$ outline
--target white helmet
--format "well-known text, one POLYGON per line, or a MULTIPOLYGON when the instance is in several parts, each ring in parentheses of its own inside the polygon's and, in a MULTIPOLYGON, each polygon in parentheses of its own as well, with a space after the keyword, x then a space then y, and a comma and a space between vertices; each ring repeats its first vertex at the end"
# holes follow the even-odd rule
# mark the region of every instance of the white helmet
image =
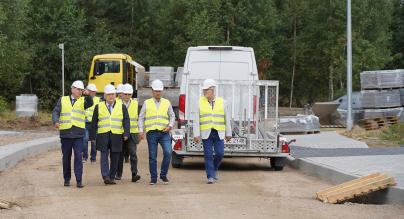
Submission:
POLYGON ((94 92, 97 92, 97 88, 95 84, 90 83, 90 84, 87 85, 87 89, 94 92))
POLYGON ((209 89, 211 87, 215 87, 217 86, 215 81, 212 79, 205 79, 202 86, 202 89, 209 89))
POLYGON ((164 86, 162 81, 157 79, 153 81, 151 85, 152 89, 156 91, 162 91, 164 90, 164 86))
POLYGON ((118 84, 118 85, 116 89, 116 93, 122 93, 123 84, 118 84))
POLYGON ((104 91, 105 94, 111 94, 116 93, 115 87, 113 85, 109 84, 105 86, 104 91))
POLYGON ((76 80, 78 81, 75 81, 72 83, 71 88, 75 87, 74 88, 84 89, 84 85, 82 81, 80 80, 76 80))
POLYGON ((123 85, 123 90, 122 88, 123 93, 128 94, 133 94, 133 89, 132 85, 131 85, 128 83, 127 83, 123 85))

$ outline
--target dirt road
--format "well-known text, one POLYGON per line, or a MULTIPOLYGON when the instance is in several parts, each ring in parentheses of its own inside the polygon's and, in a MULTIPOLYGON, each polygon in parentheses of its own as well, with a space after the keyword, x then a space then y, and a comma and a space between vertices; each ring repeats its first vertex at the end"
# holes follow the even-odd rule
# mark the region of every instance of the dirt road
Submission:
POLYGON ((26 160, 15 167, 0 174, 0 199, 17 202, 22 205, 22 210, 0 210, 0 218, 77 218, 81 217, 98 218, 272 218, 398 218, 404 218, 404 205, 381 205, 347 204, 335 205, 322 203, 314 199, 315 192, 331 185, 327 182, 307 176, 287 167, 281 172, 276 172, 267 168, 268 160, 250 159, 246 160, 230 159, 224 161, 220 175, 220 182, 212 185, 206 185, 202 159, 186 159, 186 166, 181 169, 169 169, 170 185, 164 185, 160 183, 154 186, 147 185, 149 180, 146 145, 144 141, 139 147, 139 162, 141 181, 137 183, 130 183, 129 165, 125 163, 124 178, 115 186, 105 186, 101 180, 99 162, 95 164, 85 163, 84 168, 84 183, 86 187, 80 190, 75 187, 63 187, 61 160, 61 153, 58 149, 26 160))

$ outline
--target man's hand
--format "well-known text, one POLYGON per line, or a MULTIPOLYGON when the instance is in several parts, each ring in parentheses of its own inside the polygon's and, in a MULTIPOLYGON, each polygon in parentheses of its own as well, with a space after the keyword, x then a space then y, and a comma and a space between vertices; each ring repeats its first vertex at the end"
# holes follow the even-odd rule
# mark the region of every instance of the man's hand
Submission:
POLYGON ((125 140, 123 141, 125 141, 129 140, 128 139, 127 135, 126 137, 125 135, 123 139, 125 140))
POLYGON ((167 127, 162 131, 166 133, 170 131, 171 129, 171 127, 167 126, 169 127, 167 127))
POLYGON ((55 129, 59 130, 60 124, 61 123, 55 123, 54 126, 55 129))
POLYGON ((89 90, 85 89, 83 91, 83 95, 87 95, 86 96, 90 94, 89 90))
POLYGON ((230 136, 225 136, 226 141, 230 141, 232 137, 230 136))
POLYGON ((144 138, 144 133, 142 132, 140 132, 139 135, 140 140, 143 140, 144 138))
POLYGON ((194 136, 194 141, 199 144, 201 141, 201 137, 200 136, 196 136, 195 138, 194 136))

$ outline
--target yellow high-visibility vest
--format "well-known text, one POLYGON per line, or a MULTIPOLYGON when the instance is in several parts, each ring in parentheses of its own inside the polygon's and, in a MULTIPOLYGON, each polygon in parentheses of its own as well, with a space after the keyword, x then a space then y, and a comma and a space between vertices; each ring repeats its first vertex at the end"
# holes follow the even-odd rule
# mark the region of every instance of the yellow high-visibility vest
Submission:
POLYGON ((225 113, 223 105, 223 99, 219 97, 216 97, 213 109, 212 108, 206 97, 202 96, 199 101, 199 106, 200 116, 199 114, 200 122, 200 130, 205 130, 214 129, 218 131, 225 131, 225 113))
POLYGON ((138 103, 136 99, 132 99, 130 103, 128 108, 128 112, 130 119, 130 133, 137 133, 139 132, 138 125, 138 103))
POLYGON ((160 100, 160 104, 158 109, 157 110, 156 105, 153 98, 151 98, 145 101, 146 107, 146 113, 144 125, 146 132, 147 132, 151 130, 157 130, 161 131, 165 129, 169 124, 168 110, 170 105, 170 101, 166 99, 162 98, 160 100))
POLYGON ((117 101, 116 102, 111 114, 110 114, 105 101, 98 103, 98 128, 97 133, 106 133, 110 131, 114 134, 123 134, 124 130, 123 129, 123 114, 122 109, 123 105, 117 101))
POLYGON ((100 98, 96 96, 94 96, 93 99, 93 105, 90 107, 86 109, 86 113, 85 114, 88 121, 91 122, 92 120, 93 115, 95 106, 100 102, 100 98))
POLYGON ((63 96, 61 99, 61 111, 59 121, 60 123, 59 130, 64 130, 69 129, 73 126, 75 126, 81 128, 85 128, 85 118, 84 101, 84 97, 80 97, 79 99, 75 101, 74 105, 72 106, 70 98, 70 96, 63 96))

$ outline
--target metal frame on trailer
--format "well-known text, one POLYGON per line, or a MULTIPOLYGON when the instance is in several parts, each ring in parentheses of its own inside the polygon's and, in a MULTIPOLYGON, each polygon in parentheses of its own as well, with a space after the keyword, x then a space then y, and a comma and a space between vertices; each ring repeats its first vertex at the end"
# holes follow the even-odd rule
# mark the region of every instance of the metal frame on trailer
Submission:
MULTIPOLYGON (((250 156, 265 157, 282 156, 280 146, 278 143, 278 105, 279 85, 279 81, 239 81, 217 80, 216 95, 224 98, 231 107, 232 124, 233 134, 239 136, 225 143, 225 156, 233 155, 236 156, 250 156)), ((203 153, 203 147, 201 143, 197 144, 193 139, 193 118, 200 115, 192 115, 193 111, 197 106, 196 102, 202 94, 202 84, 203 80, 188 80, 186 84, 186 112, 185 119, 188 121, 185 127, 184 139, 182 141, 184 146, 181 151, 177 151, 177 154, 188 156, 199 155, 203 153)))

